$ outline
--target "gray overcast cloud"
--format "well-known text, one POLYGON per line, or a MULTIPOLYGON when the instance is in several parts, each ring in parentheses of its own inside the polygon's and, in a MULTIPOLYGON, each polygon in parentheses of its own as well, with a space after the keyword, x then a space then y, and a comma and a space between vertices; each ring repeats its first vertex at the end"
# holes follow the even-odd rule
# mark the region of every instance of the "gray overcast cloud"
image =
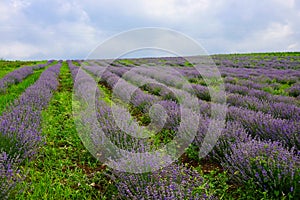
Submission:
POLYGON ((291 51, 300 51, 300 3, 296 0, 217 0, 213 1, 209 0, 94 0, 83 1, 75 0, 70 1, 54 0, 50 1, 42 0, 0 0, 0 58, 7 59, 69 59, 84 58, 99 44, 115 34, 135 28, 150 27, 161 27, 176 30, 198 41, 210 54, 225 53, 248 52, 291 51))

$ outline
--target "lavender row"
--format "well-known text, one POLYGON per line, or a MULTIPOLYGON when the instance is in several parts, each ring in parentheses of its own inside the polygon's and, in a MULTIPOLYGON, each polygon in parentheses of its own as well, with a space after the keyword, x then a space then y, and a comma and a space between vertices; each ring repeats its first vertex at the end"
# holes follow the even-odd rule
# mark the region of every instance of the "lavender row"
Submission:
MULTIPOLYGON (((232 122, 228 121, 225 128, 222 131, 216 144, 203 141, 208 131, 208 123, 215 123, 209 119, 201 119, 200 128, 194 143, 201 148, 204 146, 211 147, 212 151, 208 152, 210 158, 220 163, 224 169, 228 171, 234 181, 241 184, 246 184, 251 178, 260 189, 264 191, 279 191, 285 195, 290 195, 294 197, 299 196, 300 166, 300 153, 299 149, 289 148, 283 145, 281 141, 260 140, 258 136, 251 137, 240 122, 236 121, 232 122)), ((232 112, 230 108, 228 112, 232 112)), ((217 125, 215 128, 219 128, 217 125)))
MULTIPOLYGON (((124 198, 139 199, 143 198, 160 199, 188 198, 197 199, 204 199, 209 198, 202 194, 197 194, 192 191, 201 185, 205 185, 202 177, 196 171, 189 169, 182 165, 174 164, 153 173, 148 173, 148 178, 145 177, 145 174, 131 174, 124 172, 113 170, 112 178, 116 183, 119 193, 117 198, 124 198)), ((145 143, 147 140, 141 139, 138 141, 125 135, 115 122, 111 107, 110 107, 104 102, 97 97, 96 100, 96 110, 99 127, 92 126, 93 133, 90 136, 90 146, 101 147, 101 148, 95 150, 94 154, 102 156, 106 154, 106 156, 111 155, 111 153, 107 143, 103 144, 103 140, 100 135, 95 133, 99 133, 98 129, 101 128, 105 133, 109 140, 119 147, 125 149, 134 149, 139 152, 150 151, 145 143)), ((77 95, 84 97, 87 90, 92 89, 91 87, 86 88, 79 82, 83 81, 87 83, 89 79, 92 81, 94 80, 85 73, 80 73, 75 84, 77 95)), ((133 156, 130 162, 144 164, 145 162, 152 166, 152 159, 146 159, 136 160, 133 156)), ((93 125, 92 118, 85 118, 83 121, 87 124, 93 125)), ((96 95, 102 96, 101 92, 97 89, 96 95)), ((119 152, 115 152, 113 155, 117 156, 119 152)), ((82 116, 89 116, 82 112, 82 116)), ((129 125, 124 118, 125 124, 129 125)))
MULTIPOLYGON (((283 83, 288 83, 289 85, 296 84, 299 80, 300 72, 295 70, 289 70, 267 69, 269 70, 263 69, 258 69, 236 68, 228 68, 220 67, 219 69, 222 75, 225 76, 224 83, 233 83, 242 86, 248 87, 248 89, 252 89, 261 90, 266 87, 277 87, 276 84, 283 83), (242 79, 237 81, 237 78, 241 78, 242 79), (277 83, 272 82, 275 80, 277 83)), ((195 68, 183 67, 175 67, 174 69, 178 72, 185 77, 189 79, 197 79, 202 78, 200 74, 195 68)), ((290 101, 295 102, 295 99, 286 97, 281 97, 284 102, 290 101)), ((292 96, 294 96, 293 93, 287 92, 292 96)), ((267 95, 269 94, 265 92, 267 95)))
MULTIPOLYGON (((289 131, 296 123, 291 121, 274 119, 273 117, 257 112, 252 112, 248 110, 232 107, 230 107, 227 126, 223 131, 221 138, 215 146, 211 155, 222 162, 223 167, 229 170, 235 180, 244 184, 250 178, 255 178, 257 184, 264 190, 278 190, 284 192, 285 194, 290 193, 297 196, 299 176, 296 174, 299 174, 299 158, 297 150, 288 150, 277 142, 268 142, 270 141, 261 142, 258 140, 253 140, 247 133, 251 133, 254 137, 258 137, 255 133, 262 133, 259 137, 268 137, 270 128, 272 136, 275 136, 272 140, 281 140, 280 132, 289 131), (251 156, 242 152, 250 151, 249 147, 253 147, 257 143, 264 143, 258 148, 253 148, 251 156), (274 162, 263 164, 264 156, 273 158, 274 162), (270 148, 265 156, 261 147, 270 148), (275 184, 266 179, 273 178, 276 176, 275 184), (287 167, 282 161, 286 159, 290 162, 287 167), (289 124, 287 128, 277 129, 285 124, 289 124), (246 161, 256 159, 255 165, 246 161), (249 124, 245 123, 247 119, 252 119, 249 124), (239 151, 235 151, 235 146, 239 146, 239 151), (278 154, 278 150, 284 152, 284 154, 278 154), (243 117, 244 120, 237 121, 243 117), (248 128, 252 126, 254 130, 248 128), (230 120, 236 121, 235 124, 230 120)), ((137 198, 141 198, 145 195, 154 195, 158 193, 153 188, 151 181, 147 182, 149 187, 136 188, 137 185, 144 182, 135 175, 127 175, 121 174, 121 181, 117 184, 120 194, 124 197, 137 198)), ((202 145, 202 141, 207 129, 207 123, 203 122, 199 127, 197 138, 198 144, 202 145)), ((298 138, 299 129, 295 129, 290 132, 293 140, 298 138)), ((161 194, 166 194, 164 186, 159 192, 161 194)), ((209 109, 209 106, 203 106, 203 112, 208 113, 205 108, 209 109)), ((298 146, 291 142, 287 142, 289 146, 298 146)), ((168 192, 172 198, 172 193, 168 192)), ((160 196, 155 196, 155 198, 160 198, 160 196)), ((287 138, 284 142, 289 141, 287 138)), ((289 132, 285 132, 287 135, 289 132)))
MULTIPOLYGON (((74 63, 70 60, 67 61, 66 61, 69 67, 71 74, 71 75, 73 79, 74 80, 75 80, 79 69, 81 68, 73 64, 74 63)), ((82 62, 80 61, 76 61, 80 64, 82 62)))
MULTIPOLYGON (((299 121, 300 116, 299 108, 295 106, 282 103, 270 103, 262 101, 254 97, 250 97, 232 94, 228 96, 228 100, 231 105, 237 106, 241 106, 258 111, 263 111, 268 114, 272 114, 275 118, 280 117, 286 119, 290 119, 295 121, 299 121)), ((157 83, 156 80, 145 76, 142 76, 133 72, 131 76, 125 75, 124 78, 137 84, 145 82, 149 82, 152 84, 148 84, 144 87, 149 91, 158 91, 158 94, 165 98, 169 98, 172 96, 171 98, 176 99, 176 96, 172 93, 170 89, 161 84, 157 83)), ((191 84, 194 91, 197 96, 201 99, 210 100, 210 95, 207 87, 195 84, 191 84)), ((206 105, 201 102, 201 108, 205 109, 206 105)), ((117 73, 118 68, 113 70, 117 73)), ((243 113, 244 112, 248 111, 243 109, 243 113)), ((123 74, 122 72, 118 74, 123 74)), ((152 71, 152 75, 154 74, 152 71)), ((140 70, 137 71, 140 72, 140 70)))
POLYGON ((43 72, 37 82, 33 85, 26 89, 19 99, 15 100, 13 104, 6 110, 0 118, 1 155, 5 157, 0 161, 0 169, 7 169, 1 172, 0 176, 2 179, 0 184, 5 191, 7 188, 11 188, 15 183, 13 180, 17 178, 13 175, 18 175, 18 166, 26 159, 31 159, 37 152, 42 141, 41 130, 41 112, 48 104, 52 96, 52 92, 58 87, 58 80, 57 80, 61 65, 57 64, 49 68, 43 72))
POLYGON ((40 64, 32 66, 33 69, 36 70, 44 68, 54 63, 56 61, 52 60, 48 60, 50 61, 46 61, 48 62, 44 64, 40 64))
MULTIPOLYGON (((228 83, 224 85, 227 92, 233 93, 237 93, 243 95, 247 95, 256 97, 260 99, 269 101, 270 102, 276 102, 281 103, 292 104, 297 106, 299 105, 299 101, 292 97, 282 96, 276 95, 272 95, 269 93, 261 90, 255 89, 250 88, 246 86, 236 85, 228 83)), ((169 76, 170 78, 170 75, 166 74, 170 72, 165 72, 167 73, 163 75, 158 72, 160 71, 156 72, 148 70, 147 72, 142 75, 148 76, 147 75, 147 74, 152 78, 153 78, 169 86, 176 87, 178 87, 177 88, 182 86, 182 81, 180 82, 181 77, 177 76, 173 76, 173 78, 168 80, 169 76)), ((195 94, 201 98, 202 96, 204 100, 209 100, 208 95, 208 89, 203 86, 196 84, 192 84, 195 91, 195 94)), ((170 74, 174 75, 174 72, 170 74)))
MULTIPOLYGON (((260 137, 262 139, 267 140, 271 139, 274 141, 283 141, 288 147, 296 146, 299 150, 300 146, 299 134, 300 132, 300 126, 297 122, 299 118, 299 108, 292 105, 285 104, 281 103, 276 103, 270 104, 266 102, 264 105, 259 105, 266 113, 271 112, 275 117, 274 119, 271 115, 240 108, 234 107, 229 107, 228 115, 228 119, 241 122, 243 125, 251 135, 260 137), (284 118, 293 119, 289 120, 275 119, 279 116, 284 118), (265 106, 271 109, 266 109, 262 106, 265 106)), ((193 88, 196 92, 196 96, 202 95, 202 99, 210 97, 207 88, 203 86, 194 84, 193 88)), ((210 112, 209 105, 202 101, 199 101, 200 105, 200 109, 203 115, 208 115, 210 112)), ((241 104, 250 104, 251 107, 251 102, 246 99, 240 99, 239 103, 233 98, 229 98, 229 102, 238 106, 241 104)), ((153 79, 147 80, 147 77, 140 77, 136 74, 131 76, 130 75, 130 80, 136 81, 136 82, 144 80, 153 81, 153 79)), ((155 78, 161 75, 157 72, 148 70, 147 73, 144 73, 144 71, 138 70, 138 72, 150 75, 155 78)), ((165 88, 160 84, 149 84, 148 87, 160 88, 160 95, 164 95, 161 91, 165 88)), ((252 98, 252 104, 257 103, 256 98, 252 98)), ((158 80, 163 80, 162 78, 158 80)))
POLYGON ((265 140, 279 141, 283 143, 289 147, 296 147, 299 151, 300 147, 300 125, 299 121, 292 121, 281 119, 275 119, 270 115, 259 112, 252 111, 240 108, 233 107, 229 107, 227 114, 227 118, 233 121, 237 121, 241 123, 247 131, 249 133, 254 136, 258 137, 265 140))
POLYGON ((259 99, 264 100, 271 102, 285 103, 288 104, 299 105, 299 103, 295 98, 291 97, 275 95, 271 95, 270 93, 264 91, 252 89, 247 88, 247 87, 230 84, 225 84, 226 91, 230 92, 231 93, 237 93, 243 95, 253 96, 259 99))
MULTIPOLYGON (((230 77, 235 78, 246 79, 254 81, 258 81, 259 80, 265 82, 269 81, 274 80, 280 83, 287 83, 287 82, 291 84, 296 82, 299 81, 300 73, 299 71, 295 70, 288 70, 268 69, 260 68, 254 69, 242 68, 224 67, 220 67, 218 68, 223 78, 224 77, 230 77)), ((191 79, 192 78, 200 78, 201 74, 195 69, 197 68, 181 67, 175 67, 174 69, 184 76, 191 79)))
POLYGON ((175 93, 168 87, 166 85, 159 82, 152 78, 142 75, 139 73, 140 69, 136 70, 128 71, 131 70, 127 68, 123 68, 109 67, 109 71, 112 72, 127 81, 128 81, 134 85, 138 86, 143 89, 155 95, 159 95, 162 99, 167 100, 177 101, 178 100, 175 93))
MULTIPOLYGON (((168 75, 170 74, 162 75, 164 73, 150 67, 142 67, 136 68, 131 70, 127 68, 123 69, 124 68, 119 68, 109 67, 108 70, 128 81, 140 87, 149 92, 162 97, 162 99, 167 100, 178 101, 179 95, 187 97, 191 95, 183 90, 181 90, 183 86, 185 81, 177 75, 168 75), (153 74, 157 72, 161 74, 160 76, 156 76, 153 74)), ((189 88, 191 87, 186 87, 189 88)))
MULTIPOLYGON (((299 70, 285 69, 277 69, 277 67, 271 67, 273 66, 266 67, 262 64, 250 68, 246 65, 242 65, 236 66, 234 63, 228 64, 227 61, 224 61, 225 65, 218 66, 223 76, 232 76, 242 78, 252 78, 256 79, 256 77, 261 77, 262 74, 269 79, 274 79, 278 81, 278 82, 282 82, 299 80, 300 74, 299 70)), ((187 67, 183 64, 187 61, 182 58, 165 58, 161 59, 146 59, 134 60, 136 64, 145 64, 154 63, 155 65, 162 66, 164 65, 173 66, 180 71, 185 75, 190 78, 199 76, 199 73, 193 68, 187 67), (184 66, 186 67, 179 67, 184 66)), ((195 61, 191 64, 197 65, 198 64, 202 65, 201 61, 205 59, 191 57, 190 60, 195 61)), ((282 60, 279 62, 285 62, 282 60)))
MULTIPOLYGON (((300 125, 299 121, 288 120, 284 119, 274 118, 272 115, 263 113, 259 111, 254 111, 244 108, 240 108, 233 106, 229 106, 227 110, 226 120, 239 123, 243 126, 247 133, 254 137, 267 141, 270 140, 274 141, 278 141, 282 143, 288 148, 294 147, 299 150, 300 148, 300 125)), ((211 103, 199 100, 200 111, 203 116, 211 117, 211 103)))
POLYGON ((264 113, 270 114, 276 118, 280 118, 289 120, 300 121, 300 108, 296 106, 289 104, 284 103, 270 102, 256 98, 257 97, 249 96, 245 95, 245 96, 237 94, 228 94, 227 97, 227 103, 232 106, 241 107, 247 108, 247 109, 256 111, 260 111, 264 113))
POLYGON ((29 66, 18 69, 8 74, 0 80, 0 94, 3 93, 5 93, 6 89, 11 85, 19 83, 24 79, 30 75, 33 74, 34 70, 37 70, 45 67, 52 63, 52 61, 50 61, 46 63, 48 64, 41 64, 33 66, 29 66))
POLYGON ((270 80, 276 80, 276 82, 283 83, 289 82, 290 83, 294 83, 299 80, 300 74, 300 72, 296 70, 288 70, 268 69, 264 69, 260 68, 256 69, 238 68, 227 68, 221 67, 220 70, 224 76, 227 76, 241 78, 253 80, 257 80, 258 78, 262 78, 270 80))
MULTIPOLYGON (((105 83, 110 87, 113 87, 117 95, 124 101, 128 101, 128 94, 134 89, 133 95, 130 95, 131 99, 130 100, 134 107, 142 111, 144 114, 148 112, 150 107, 155 103, 155 108, 151 107, 156 111, 150 113, 151 117, 151 123, 146 128, 153 131, 158 131, 162 130, 162 128, 170 130, 177 131, 181 120, 181 109, 179 105, 175 102, 169 100, 161 101, 157 98, 153 100, 153 95, 146 94, 138 88, 135 87, 125 81, 119 77, 107 71, 103 71, 103 69, 95 67, 87 67, 88 70, 92 71, 96 74, 102 72, 101 78, 104 80, 109 80, 105 83), (116 84, 117 80, 121 87, 120 89, 114 85, 110 85, 110 83, 116 84), (164 111, 166 113, 161 113, 160 111, 164 111), (114 81, 108 81, 110 80, 116 80, 114 81)), ((185 108, 193 110, 191 109, 194 105, 193 100, 189 98, 191 105, 185 104, 185 108)), ((176 91, 179 97, 190 97, 184 95, 182 91, 176 91)), ((127 129, 126 133, 132 133, 137 132, 131 128, 127 129)), ((114 117, 110 120, 100 120, 100 124, 103 121, 114 121, 114 117)), ((113 133, 120 132, 115 129, 111 127, 113 133)), ((122 130, 126 130, 126 122, 124 128, 123 126, 122 130)), ((103 116, 110 116, 107 114, 103 114, 103 116)), ((108 127, 103 124, 102 127, 108 127)), ((121 110, 117 112, 117 113, 121 113, 121 110)), ((130 120, 130 116, 126 118, 130 120)), ((123 117, 120 121, 124 121, 123 117)), ((101 109, 100 111, 97 113, 101 113, 101 109)), ((188 129, 188 127, 185 128, 188 129)))
POLYGON ((127 103, 131 103, 136 107, 137 107, 144 112, 147 112, 151 105, 155 102, 159 100, 159 98, 149 94, 147 94, 144 92, 139 88, 129 83, 123 79, 116 75, 104 69, 97 67, 85 67, 85 68, 99 78, 100 78, 101 83, 102 82, 110 88, 114 88, 114 93, 116 97, 127 103), (119 87, 114 87, 117 85, 119 87))
POLYGON ((299 60, 299 56, 293 55, 294 56, 290 56, 284 55, 285 56, 267 55, 258 55, 242 56, 238 55, 240 56, 214 56, 213 58, 217 64, 221 66, 239 68, 239 67, 256 68, 258 67, 263 68, 270 69, 268 68, 283 69, 299 69, 300 62, 299 60))
POLYGON ((31 67, 24 67, 19 69, 18 69, 10 73, 4 77, 0 80, 0 93, 5 93, 6 89, 11 85, 21 82, 23 79, 32 74, 33 74, 33 68, 31 67))
POLYGON ((149 127, 152 130, 157 130, 163 128, 172 130, 176 130, 179 124, 180 112, 179 114, 180 109, 178 104, 173 101, 161 101, 161 99, 153 95, 147 94, 143 92, 140 88, 134 86, 122 79, 118 76, 108 71, 104 71, 96 67, 87 67, 85 68, 94 74, 99 75, 99 72, 104 72, 101 76, 101 80, 106 84, 107 84, 109 88, 114 88, 115 92, 117 98, 119 98, 125 102, 131 104, 136 108, 140 110, 144 114, 149 112, 149 108, 154 104, 163 106, 168 115, 165 120, 166 120, 164 124, 162 124, 161 117, 156 115, 152 117, 152 121, 149 127), (115 88, 116 82, 120 86, 115 88), (128 95, 131 93, 130 97, 128 95))
MULTIPOLYGON (((224 78, 224 82, 230 89, 233 87, 240 88, 241 93, 251 90, 256 90, 256 92, 265 88, 277 88, 282 83, 292 85, 291 89, 286 90, 287 94, 288 94, 293 97, 282 97, 277 96, 277 101, 286 102, 291 102, 297 105, 296 100, 297 99, 291 98, 299 96, 297 90, 299 87, 299 83, 296 83, 299 81, 300 73, 294 70, 288 70, 281 72, 284 70, 277 70, 273 73, 277 74, 277 78, 267 78, 266 80, 266 76, 271 73, 270 70, 264 71, 262 72, 254 70, 250 71, 248 76, 246 69, 238 69, 232 68, 232 74, 224 74, 223 68, 220 69, 222 76, 227 76, 224 78), (233 73, 237 73, 239 72, 242 76, 237 76, 233 73), (277 81, 277 83, 272 80, 273 79, 277 81), (276 80, 281 78, 283 80, 276 80), (268 73, 265 76, 264 73, 268 73)), ((194 68, 188 68, 176 67, 175 69, 182 75, 192 81, 198 80, 202 79, 200 73, 194 68)), ((263 93, 271 98, 272 95, 266 92, 262 91, 263 93)), ((204 82, 203 80, 203 84, 207 84, 204 82)))

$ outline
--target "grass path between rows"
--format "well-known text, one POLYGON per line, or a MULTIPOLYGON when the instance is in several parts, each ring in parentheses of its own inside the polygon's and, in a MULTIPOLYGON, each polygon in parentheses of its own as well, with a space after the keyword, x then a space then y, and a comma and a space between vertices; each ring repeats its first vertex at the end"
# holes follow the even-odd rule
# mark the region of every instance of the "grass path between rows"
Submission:
POLYGON ((24 170, 28 172, 27 180, 19 185, 19 188, 24 190, 16 196, 16 199, 111 199, 111 195, 117 191, 111 182, 104 174, 105 167, 100 164, 84 147, 76 131, 76 128, 72 116, 72 95, 73 81, 67 64, 64 61, 59 78, 60 84, 57 92, 55 92, 48 108, 43 114, 43 134, 45 135, 46 145, 42 147, 38 157, 35 161, 28 163, 24 170))

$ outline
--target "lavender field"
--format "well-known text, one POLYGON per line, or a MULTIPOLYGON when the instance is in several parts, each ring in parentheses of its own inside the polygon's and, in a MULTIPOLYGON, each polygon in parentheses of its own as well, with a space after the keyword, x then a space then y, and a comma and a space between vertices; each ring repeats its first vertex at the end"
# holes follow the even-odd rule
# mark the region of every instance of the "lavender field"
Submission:
POLYGON ((211 56, 222 77, 204 77, 193 66, 204 65, 198 57, 191 57, 189 61, 178 57, 149 58, 106 60, 89 60, 45 61, 38 63, 27 64, 19 68, 5 68, 6 62, 0 62, 0 199, 300 199, 300 53, 261 53, 257 54, 236 54, 211 56), (114 159, 120 152, 111 150, 99 135, 100 129, 114 145, 123 150, 138 153, 155 152, 177 138, 177 134, 182 132, 188 135, 195 129, 195 137, 188 141, 181 138, 186 144, 180 153, 181 146, 175 142, 174 155, 178 155, 174 162, 169 162, 167 158, 162 160, 169 164, 158 169, 141 172, 139 166, 148 166, 155 169, 152 157, 141 159, 131 156, 130 161, 136 168, 125 169, 130 163, 115 163, 114 159), (211 130, 211 125, 216 123, 214 108, 224 108, 224 127, 212 126, 221 133, 202 158, 199 154, 211 130), (85 107, 90 101, 89 91, 94 92, 94 119, 90 117, 88 110, 77 115, 74 110, 85 107), (212 99, 212 93, 226 96, 225 102, 217 98, 212 99), (89 135, 80 129, 78 124, 89 126, 89 135), (197 121, 182 119, 188 115, 196 116, 197 121), (90 88, 87 82, 96 84, 96 89, 90 88), (117 109, 113 109, 116 104, 124 106, 117 109), (134 137, 146 133, 148 137, 134 137), (182 103, 187 102, 183 110, 182 103), (120 113, 116 121, 116 113, 120 113))

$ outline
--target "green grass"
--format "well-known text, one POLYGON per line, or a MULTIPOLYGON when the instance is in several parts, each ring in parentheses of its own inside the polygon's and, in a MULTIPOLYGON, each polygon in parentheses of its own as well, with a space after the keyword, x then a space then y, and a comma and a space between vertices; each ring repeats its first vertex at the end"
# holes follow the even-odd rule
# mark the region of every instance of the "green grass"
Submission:
POLYGON ((267 92, 274 95, 279 95, 288 96, 288 92, 286 92, 288 88, 292 87, 288 84, 278 84, 278 86, 276 87, 269 87, 271 86, 265 87, 264 86, 263 91, 267 92))
POLYGON ((45 69, 41 69, 34 72, 34 73, 30 75, 20 83, 19 83, 15 85, 11 85, 7 90, 5 94, 1 94, 0 97, 0 114, 3 113, 4 110, 16 99, 30 86, 35 83, 41 74, 44 70, 45 69))
POLYGON ((189 62, 190 61, 185 61, 184 66, 187 67, 193 67, 194 65, 189 62))
POLYGON ((135 62, 132 60, 127 59, 123 59, 116 61, 123 65, 128 66, 135 65, 135 62))
POLYGON ((47 110, 43 114, 43 133, 46 139, 46 145, 42 147, 39 157, 34 161, 27 164, 24 170, 29 172, 26 181, 18 186, 25 190, 16 196, 16 199, 111 199, 111 195, 116 191, 111 181, 104 175, 105 167, 100 164, 84 147, 76 131, 75 125, 72 116, 72 92, 73 84, 70 72, 65 62, 59 75, 60 83, 58 90, 54 95, 47 110))

